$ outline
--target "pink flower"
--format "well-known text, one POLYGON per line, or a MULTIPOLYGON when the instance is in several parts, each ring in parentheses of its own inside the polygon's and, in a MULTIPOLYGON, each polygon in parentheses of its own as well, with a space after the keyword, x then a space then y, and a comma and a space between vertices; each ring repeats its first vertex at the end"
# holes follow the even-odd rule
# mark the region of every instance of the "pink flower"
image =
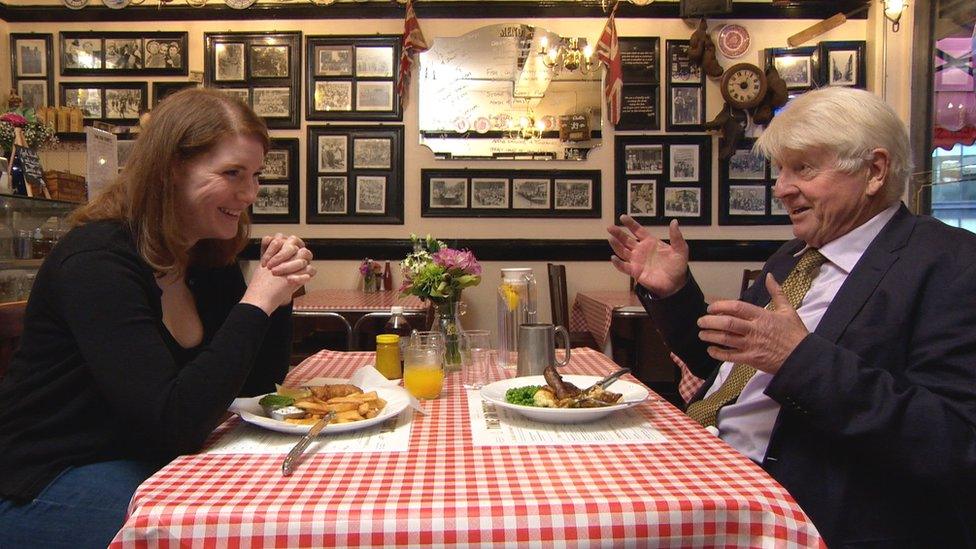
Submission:
POLYGON ((448 248, 444 248, 432 255, 435 264, 443 267, 448 270, 454 269, 458 269, 469 275, 481 275, 482 269, 471 251, 465 250, 459 250, 448 248))
POLYGON ((28 122, 26 118, 18 114, 8 112, 0 116, 0 121, 8 123, 15 127, 24 127, 28 122))

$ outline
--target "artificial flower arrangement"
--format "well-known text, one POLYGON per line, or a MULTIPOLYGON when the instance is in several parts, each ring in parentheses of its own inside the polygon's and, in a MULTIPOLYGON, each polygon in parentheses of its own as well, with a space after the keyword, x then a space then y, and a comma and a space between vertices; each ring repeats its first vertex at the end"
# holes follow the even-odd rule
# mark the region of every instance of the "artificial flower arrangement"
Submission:
POLYGON ((29 148, 36 149, 54 145, 58 142, 54 129, 50 126, 37 120, 33 109, 25 109, 17 108, 0 116, 0 146, 7 154, 11 151, 15 138, 15 128, 21 128, 26 144, 29 148))
POLYGON ((379 291, 383 275, 383 268, 380 263, 369 258, 365 258, 361 263, 358 270, 363 278, 363 285, 364 291, 371 292, 379 291))
POLYGON ((413 250, 401 263, 403 282, 400 288, 401 295, 414 295, 426 301, 433 303, 438 313, 438 322, 435 327, 445 334, 446 345, 445 362, 448 366, 460 365, 460 353, 459 338, 461 330, 458 321, 458 307, 462 290, 479 284, 481 280, 482 268, 471 251, 454 249, 428 235, 424 239, 412 234, 411 239, 413 250))

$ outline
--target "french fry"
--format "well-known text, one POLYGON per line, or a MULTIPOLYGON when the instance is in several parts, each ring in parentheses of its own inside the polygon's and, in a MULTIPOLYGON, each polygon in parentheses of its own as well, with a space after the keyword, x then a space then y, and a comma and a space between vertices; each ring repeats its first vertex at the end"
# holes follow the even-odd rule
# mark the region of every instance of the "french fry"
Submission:
POLYGON ((355 410, 346 411, 337 413, 333 421, 337 423, 342 423, 361 420, 366 419, 355 410))

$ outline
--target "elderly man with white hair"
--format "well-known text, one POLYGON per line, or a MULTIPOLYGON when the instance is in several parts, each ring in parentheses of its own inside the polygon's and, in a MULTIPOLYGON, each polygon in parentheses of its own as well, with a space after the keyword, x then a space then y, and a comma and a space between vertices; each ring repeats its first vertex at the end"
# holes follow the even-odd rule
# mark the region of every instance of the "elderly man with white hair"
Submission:
POLYGON ((639 282, 638 294, 672 350, 705 382, 686 413, 760 465, 786 487, 819 528, 829 546, 940 547, 976 547, 976 235, 909 212, 900 199, 911 172, 907 129, 890 107, 868 91, 835 87, 812 91, 790 102, 757 140, 756 149, 781 168, 773 192, 788 211, 796 239, 785 244, 765 263, 762 276, 738 299, 707 304, 688 267, 688 247, 675 221, 671 221, 668 244, 625 215, 621 226, 609 227, 613 266, 639 282))

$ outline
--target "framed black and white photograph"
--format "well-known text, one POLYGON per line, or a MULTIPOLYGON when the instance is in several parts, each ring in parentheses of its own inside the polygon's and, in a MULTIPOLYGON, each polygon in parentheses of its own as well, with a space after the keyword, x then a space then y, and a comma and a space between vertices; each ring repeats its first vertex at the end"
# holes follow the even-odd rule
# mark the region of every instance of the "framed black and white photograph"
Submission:
POLYGON ((702 209, 702 189, 698 187, 666 187, 664 190, 664 215, 669 218, 700 217, 702 209))
POLYGON ((729 215, 747 215, 766 216, 766 187, 758 185, 730 185, 729 190, 729 215))
POLYGON ((397 70, 401 45, 401 35, 331 35, 327 36, 308 36, 306 43, 306 120, 360 120, 381 121, 402 119, 402 108, 396 94, 397 70))
POLYGON ((85 32, 59 32, 60 60, 60 72, 62 76, 116 75, 188 75, 187 62, 188 32, 141 32, 137 31, 115 32, 83 31, 85 32))
POLYGON ((359 47, 357 46, 355 50, 356 58, 356 76, 360 78, 370 77, 381 78, 392 78, 394 75, 394 48, 389 46, 373 47, 365 46, 359 47))
POLYGON ((329 181, 327 186, 313 185, 308 188, 306 222, 312 224, 403 224, 403 131, 403 126, 318 126, 310 125, 306 137, 308 145, 307 181, 329 181), (342 180, 342 194, 338 189, 340 176, 342 180))
POLYGON ((318 214, 339 214, 343 215, 347 214, 347 176, 319 176, 317 179, 317 198, 316 205, 318 214))
POLYGON ((298 138, 272 138, 259 181, 258 196, 251 209, 251 218, 253 223, 285 223, 294 224, 300 222, 300 188, 299 155, 300 144, 298 138))
POLYGON ((789 224, 788 213, 782 203, 773 196, 777 171, 773 165, 760 155, 753 154, 752 149, 755 139, 740 139, 736 151, 728 161, 720 163, 719 176, 719 205, 718 212, 720 225, 778 225, 789 224))
POLYGON ((288 88, 274 88, 256 87, 251 89, 252 107, 257 114, 267 119, 276 118, 289 118, 291 114, 290 110, 291 104, 291 94, 292 90, 288 88))
POLYGON ((789 90, 807 90, 821 84, 819 72, 821 65, 817 48, 813 46, 792 48, 771 48, 765 50, 766 66, 774 65, 789 90))
MULTIPOLYGON (((186 88, 198 87, 198 83, 190 81, 180 82, 161 82, 157 81, 152 83, 152 99, 151 104, 153 108, 162 100, 173 93, 186 88)), ((244 103, 247 103, 247 99, 245 95, 244 103)))
POLYGON ((146 82, 133 82, 102 81, 98 82, 60 82, 60 105, 80 108, 87 126, 93 119, 120 125, 132 125, 137 123, 140 115, 148 109, 148 86, 146 82))
POLYGON ((356 139, 353 143, 353 167, 359 169, 388 169, 391 167, 392 155, 392 142, 387 139, 356 139))
POLYGON ((425 169, 421 171, 422 187, 422 217, 483 217, 562 218, 600 218, 600 170, 448 169, 425 169))
POLYGON ((703 88, 698 86, 682 86, 678 87, 671 87, 670 104, 670 126, 702 126, 704 123, 704 111, 702 103, 702 92, 703 88))
POLYGON ((819 44, 822 72, 820 80, 824 85, 857 87, 864 90, 866 82, 866 68, 865 51, 866 43, 862 41, 824 41, 819 44))
POLYGON ((53 35, 49 33, 10 33, 10 41, 12 86, 23 100, 23 107, 36 109, 40 107, 54 106, 53 55, 53 35))
POLYGON ((105 113, 104 117, 109 120, 128 119, 138 119, 141 112, 146 106, 145 88, 123 88, 121 89, 106 87, 105 92, 105 113))
POLYGON ((728 169, 729 179, 744 180, 761 180, 766 178, 766 160, 763 156, 756 154, 750 149, 737 149, 728 160, 728 169))
POLYGON ((686 84, 703 85, 704 83, 702 70, 699 64, 692 63, 688 55, 688 51, 690 45, 688 40, 668 40, 666 45, 667 47, 668 71, 668 81, 672 84, 686 84))
POLYGON ((223 82, 230 81, 237 82, 245 80, 245 61, 244 57, 245 43, 217 43, 213 49, 215 73, 214 80, 218 82, 223 82))
POLYGON ((512 180, 512 205, 513 209, 549 209, 551 201, 550 198, 550 190, 551 180, 546 178, 538 178, 534 179, 526 178, 516 178, 512 180))
POLYGON ((250 78, 287 78, 289 75, 289 47, 286 45, 258 45, 252 44, 250 47, 250 78))
POLYGON ((315 110, 326 112, 352 111, 352 82, 346 81, 321 81, 315 83, 313 100, 315 110))
POLYGON ((382 176, 357 176, 356 181, 357 192, 356 209, 356 213, 361 214, 385 214, 386 177, 382 176))
POLYGON ((322 135, 318 137, 318 141, 316 154, 313 158, 317 159, 319 172, 344 172, 348 171, 347 165, 348 149, 348 136, 344 135, 322 135))
POLYGON ((556 210, 588 210, 592 209, 592 180, 586 179, 555 179, 554 202, 554 206, 556 210))
POLYGON ((49 99, 50 93, 50 87, 47 80, 31 80, 23 79, 17 81, 16 86, 17 93, 23 101, 23 107, 35 109, 51 105, 49 99))
POLYGON ((471 208, 507 208, 509 200, 509 180, 502 178, 472 178, 471 183, 471 208))
POLYGON ((465 178, 458 178, 444 177, 442 178, 431 178, 428 183, 429 195, 428 203, 430 208, 468 208, 467 191, 468 180, 465 178))
POLYGON ((245 104, 250 106, 250 89, 246 88, 221 88, 220 90, 221 92, 231 96, 245 104))
POLYGON ((669 147, 670 162, 669 177, 670 181, 684 182, 695 181, 699 181, 701 177, 699 171, 699 146, 695 144, 684 145, 676 144, 669 147))
POLYGON ((653 216, 657 215, 656 197, 657 197, 657 182, 653 179, 634 179, 628 181, 627 211, 628 215, 641 217, 644 216, 653 216))
POLYGON ((51 35, 16 34, 11 36, 11 47, 13 59, 13 78, 49 78, 51 35))
POLYGON ((615 179, 614 192, 614 219, 619 219, 620 215, 629 214, 644 226, 665 226, 675 217, 680 217, 682 225, 711 225, 711 195, 712 183, 711 150, 712 138, 707 135, 619 135, 615 137, 614 151, 615 179), (649 169, 647 162, 640 162, 641 156, 653 158, 649 169), (653 155, 641 151, 654 151, 653 155))
POLYGON ((297 31, 283 32, 250 32, 204 33, 204 86, 225 90, 247 90, 250 106, 263 118, 269 129, 296 129, 300 127, 301 53, 302 33, 297 31))
POLYGON ((352 76, 353 72, 353 49, 351 45, 339 46, 323 46, 315 47, 310 56, 310 62, 315 62, 314 76, 352 76))
POLYGON ((393 108, 394 89, 392 82, 358 82, 356 89, 356 111, 387 111, 393 108))
POLYGON ((625 147, 626 174, 659 174, 663 173, 663 145, 633 145, 625 147))

